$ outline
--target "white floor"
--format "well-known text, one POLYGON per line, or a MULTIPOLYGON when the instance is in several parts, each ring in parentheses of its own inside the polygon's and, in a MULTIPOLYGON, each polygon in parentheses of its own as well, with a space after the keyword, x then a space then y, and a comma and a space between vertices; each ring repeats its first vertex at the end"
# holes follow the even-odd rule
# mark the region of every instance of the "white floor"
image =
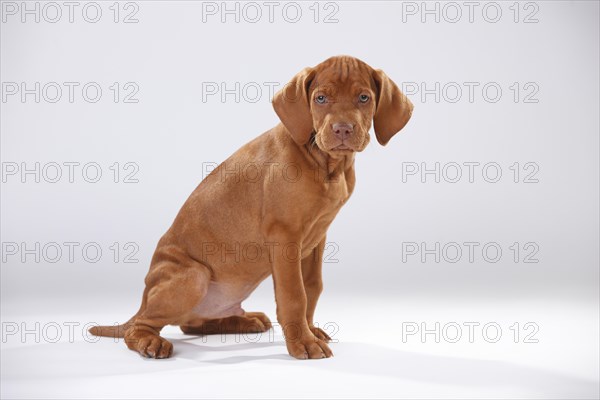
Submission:
MULTIPOLYGON (((33 315, 19 316, 9 307, 3 307, 1 398, 103 398, 107 397, 158 398, 203 398, 226 397, 279 398, 283 397, 356 398, 599 398, 599 382, 598 307, 592 302, 573 301, 565 304, 543 299, 478 303, 425 298, 338 296, 325 296, 318 309, 318 318, 338 342, 331 345, 335 355, 333 359, 300 361, 289 358, 279 329, 256 338, 231 335, 205 338, 182 335, 176 327, 167 327, 163 334, 174 342, 175 356, 167 360, 147 360, 126 349, 124 343, 105 338, 85 338, 82 326, 89 321, 112 323, 129 317, 121 302, 95 305, 105 313, 84 311, 86 304, 73 304, 71 314, 60 313, 51 318, 33 315), (436 343, 434 333, 426 334, 424 344, 419 333, 402 337, 409 327, 419 326, 423 321, 430 330, 439 322, 440 342, 436 343), (471 344, 467 327, 469 322, 479 323, 474 329, 471 344), (450 343, 456 336, 456 324, 462 327, 462 337, 455 343, 450 343), (499 326, 503 332, 496 343, 487 342, 496 336, 495 329, 499 326), (21 338, 23 328, 39 333, 39 344, 33 332, 21 338), (77 323, 70 338, 68 326, 71 321, 77 323), (481 328, 487 323, 493 323, 487 332, 485 337, 481 328), (540 330, 526 339, 536 326, 527 324, 533 322, 540 330), (62 338, 53 344, 59 326, 62 338), (519 323, 519 337, 515 338, 515 321, 519 323)), ((274 320, 273 300, 264 296, 249 301, 245 309, 265 311, 274 320)), ((124 307, 134 312, 135 305, 131 303, 124 307)))

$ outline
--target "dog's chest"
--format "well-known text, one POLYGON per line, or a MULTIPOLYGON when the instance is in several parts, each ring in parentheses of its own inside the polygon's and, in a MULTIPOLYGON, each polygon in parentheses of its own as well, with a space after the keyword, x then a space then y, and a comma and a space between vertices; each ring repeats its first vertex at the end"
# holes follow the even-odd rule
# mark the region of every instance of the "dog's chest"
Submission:
MULTIPOLYGON (((346 172, 345 170, 338 173, 331 174, 325 178, 323 185, 324 199, 329 203, 328 205, 338 211, 341 206, 349 199, 354 187, 354 176, 353 171, 346 172)), ((324 208, 328 208, 326 204, 324 208)))
POLYGON ((348 178, 347 174, 342 173, 337 176, 330 177, 322 183, 321 189, 316 203, 310 206, 310 211, 306 216, 303 243, 303 248, 311 248, 317 245, 323 237, 339 211, 348 200, 352 193, 354 186, 353 180, 348 178))

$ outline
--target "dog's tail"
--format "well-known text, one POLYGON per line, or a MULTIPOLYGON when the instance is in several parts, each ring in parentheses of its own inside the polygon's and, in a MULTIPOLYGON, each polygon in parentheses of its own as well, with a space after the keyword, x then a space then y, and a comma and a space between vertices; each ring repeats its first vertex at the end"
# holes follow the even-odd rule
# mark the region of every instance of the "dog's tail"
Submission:
POLYGON ((108 337, 117 338, 123 338, 128 328, 133 325, 134 321, 137 316, 137 314, 125 323, 120 325, 104 326, 94 326, 88 329, 88 332, 96 336, 108 337))

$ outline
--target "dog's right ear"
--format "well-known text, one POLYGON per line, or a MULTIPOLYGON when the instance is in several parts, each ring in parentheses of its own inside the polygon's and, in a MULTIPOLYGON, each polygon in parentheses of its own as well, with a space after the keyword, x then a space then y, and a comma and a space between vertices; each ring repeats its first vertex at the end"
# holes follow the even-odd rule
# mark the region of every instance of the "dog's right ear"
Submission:
POLYGON ((293 79, 274 95, 272 103, 275 111, 283 124, 290 133, 294 141, 300 145, 307 143, 314 129, 308 96, 308 89, 315 75, 315 70, 312 68, 305 68, 292 78, 293 79))

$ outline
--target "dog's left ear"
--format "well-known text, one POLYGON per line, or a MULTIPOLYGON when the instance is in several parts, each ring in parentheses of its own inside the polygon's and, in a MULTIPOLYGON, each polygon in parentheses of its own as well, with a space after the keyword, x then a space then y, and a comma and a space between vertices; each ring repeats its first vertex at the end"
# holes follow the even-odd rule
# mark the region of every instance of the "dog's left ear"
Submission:
POLYGON ((272 103, 275 111, 283 124, 290 133, 295 142, 302 145, 309 141, 313 129, 313 123, 308 96, 308 89, 316 71, 312 68, 305 68, 292 78, 293 79, 274 95, 272 103))
POLYGON ((408 98, 402 93, 394 82, 381 70, 374 70, 372 75, 377 88, 377 102, 375 114, 373 119, 374 123, 374 129, 378 142, 382 145, 386 145, 390 139, 404 127, 411 117, 414 106, 408 98))

